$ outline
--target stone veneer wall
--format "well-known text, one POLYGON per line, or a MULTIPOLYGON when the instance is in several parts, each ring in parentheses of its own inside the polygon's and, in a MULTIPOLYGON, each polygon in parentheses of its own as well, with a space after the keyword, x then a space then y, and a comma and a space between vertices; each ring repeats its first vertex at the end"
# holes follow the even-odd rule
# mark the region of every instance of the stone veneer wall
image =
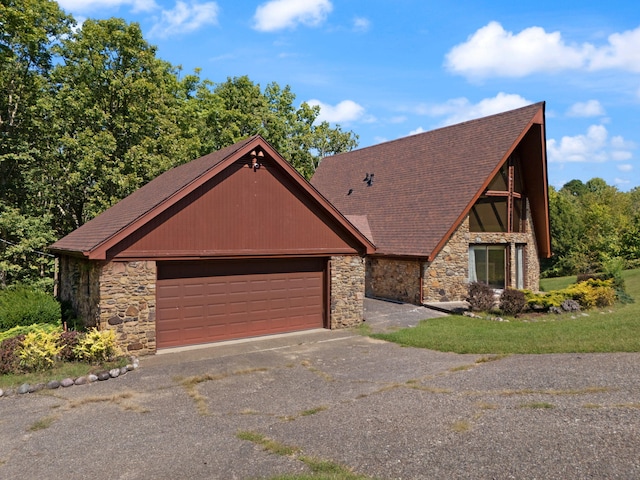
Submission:
POLYGON ((364 258, 357 256, 333 256, 330 262, 330 329, 350 327, 360 324, 364 319, 365 273, 365 263, 364 258))
POLYGON ((535 291, 539 290, 540 267, 537 246, 533 232, 533 226, 528 204, 527 207, 527 220, 525 232, 521 233, 486 232, 469 232, 469 221, 467 216, 446 245, 432 262, 424 265, 423 280, 423 301, 428 302, 464 300, 467 294, 468 276, 468 258, 469 246, 475 244, 503 244, 509 246, 509 252, 510 276, 511 282, 509 286, 515 288, 516 276, 516 245, 525 245, 525 269, 524 276, 525 288, 535 291))
POLYGON ((516 276, 516 245, 525 245, 524 288, 535 291, 539 291, 540 269, 539 256, 536 241, 533 232, 533 224, 529 210, 527 208, 527 220, 525 232, 508 234, 504 233, 486 233, 472 232, 470 235, 470 244, 507 244, 510 246, 509 251, 510 276, 511 282, 510 287, 515 288, 516 276))
POLYGON ((366 295, 369 296, 391 299, 414 304, 420 304, 420 262, 416 260, 402 260, 384 257, 368 257, 366 264, 367 269, 366 276, 366 295))
POLYGON ((127 351, 139 355, 156 353, 156 261, 135 261, 123 262, 113 261, 102 265, 100 276, 100 306, 99 317, 101 329, 112 329, 116 331, 119 345, 127 351))
POLYGON ((59 258, 58 291, 58 296, 61 301, 69 301, 78 318, 88 327, 93 327, 98 325, 99 310, 99 296, 100 266, 98 263, 89 261, 82 258, 64 255, 59 258))
POLYGON ((467 296, 469 249, 469 222, 467 217, 456 230, 447 243, 431 262, 423 264, 423 302, 430 302, 463 301, 467 296))

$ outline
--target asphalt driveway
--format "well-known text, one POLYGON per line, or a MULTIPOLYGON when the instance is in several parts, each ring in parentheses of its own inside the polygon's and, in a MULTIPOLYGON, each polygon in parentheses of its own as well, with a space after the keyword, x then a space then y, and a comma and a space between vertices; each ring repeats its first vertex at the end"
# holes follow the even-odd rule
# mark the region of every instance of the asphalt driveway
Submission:
MULTIPOLYGON (((318 331, 163 354, 141 359, 139 369, 115 380, 0 399, 0 478, 131 479, 250 479, 309 471, 298 455, 279 456, 237 436, 238 432, 254 432, 299 449, 302 454, 347 466, 357 473, 381 479, 505 478, 574 479, 599 478, 640 479, 640 354, 544 355, 496 357, 445 353, 402 347, 345 331, 318 331)), ((399 319, 383 326, 394 329, 399 319)))

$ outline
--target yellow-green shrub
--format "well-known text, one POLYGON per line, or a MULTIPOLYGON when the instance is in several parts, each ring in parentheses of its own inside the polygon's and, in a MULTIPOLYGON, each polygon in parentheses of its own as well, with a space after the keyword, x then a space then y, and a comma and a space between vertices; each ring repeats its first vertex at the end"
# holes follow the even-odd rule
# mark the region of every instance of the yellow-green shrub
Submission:
POLYGON ((17 353, 20 360, 20 365, 26 369, 32 371, 44 370, 52 367, 58 354, 60 353, 61 347, 58 343, 59 337, 59 332, 46 332, 43 330, 37 330, 27 333, 19 348, 17 353))
POLYGON ((604 280, 594 279, 589 280, 571 285, 564 290, 571 298, 579 302, 581 306, 585 309, 596 307, 603 307, 611 305, 615 302, 616 294, 613 285, 613 279, 604 280))
POLYGON ((558 290, 549 292, 543 292, 535 293, 529 290, 524 290, 527 306, 531 309, 540 309, 547 310, 552 307, 556 307, 559 308, 564 300, 568 298, 563 292, 562 290, 558 290))
POLYGON ((78 343, 73 350, 75 355, 82 360, 90 362, 97 362, 106 361, 116 357, 122 354, 116 343, 116 334, 114 330, 103 330, 101 331, 94 327, 81 337, 78 343))
POLYGON ((62 332, 62 327, 59 325, 55 325, 43 323, 36 323, 31 325, 25 326, 17 326, 10 329, 4 331, 0 331, 0 342, 8 338, 15 337, 19 335, 26 335, 27 333, 40 330, 48 333, 57 332, 62 332))

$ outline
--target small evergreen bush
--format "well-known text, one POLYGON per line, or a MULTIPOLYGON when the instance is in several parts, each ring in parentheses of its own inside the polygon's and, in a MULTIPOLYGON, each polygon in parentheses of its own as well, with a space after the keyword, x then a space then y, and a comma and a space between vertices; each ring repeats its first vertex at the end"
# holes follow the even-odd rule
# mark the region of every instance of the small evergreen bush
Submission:
POLYGON ((508 288, 503 291, 500 297, 499 307, 502 312, 508 315, 516 315, 522 312, 527 304, 524 292, 514 289, 508 288))
POLYGON ((45 293, 23 285, 19 285, 0 291, 0 330, 5 330, 17 326, 24 326, 36 323, 61 324, 61 314, 60 305, 52 296, 45 293))
POLYGON ((472 311, 489 311, 494 307, 495 301, 493 289, 489 286, 480 282, 473 282, 469 284, 468 291, 468 296, 467 300, 472 311))

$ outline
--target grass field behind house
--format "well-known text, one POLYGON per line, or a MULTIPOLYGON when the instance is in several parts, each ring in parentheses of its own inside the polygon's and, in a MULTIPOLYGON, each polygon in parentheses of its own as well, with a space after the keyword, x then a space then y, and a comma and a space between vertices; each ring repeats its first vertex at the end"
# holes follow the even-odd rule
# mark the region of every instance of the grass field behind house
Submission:
MULTIPOLYGON (((443 317, 421 322, 418 326, 385 334, 375 334, 371 336, 405 345, 449 352, 486 354, 600 352, 640 352, 640 270, 624 271, 627 292, 635 299, 635 303, 591 310, 576 314, 550 314, 523 320, 514 319, 504 322, 458 316, 443 317)), ((576 281, 576 276, 541 280, 541 287, 546 291, 562 288, 576 281)))

